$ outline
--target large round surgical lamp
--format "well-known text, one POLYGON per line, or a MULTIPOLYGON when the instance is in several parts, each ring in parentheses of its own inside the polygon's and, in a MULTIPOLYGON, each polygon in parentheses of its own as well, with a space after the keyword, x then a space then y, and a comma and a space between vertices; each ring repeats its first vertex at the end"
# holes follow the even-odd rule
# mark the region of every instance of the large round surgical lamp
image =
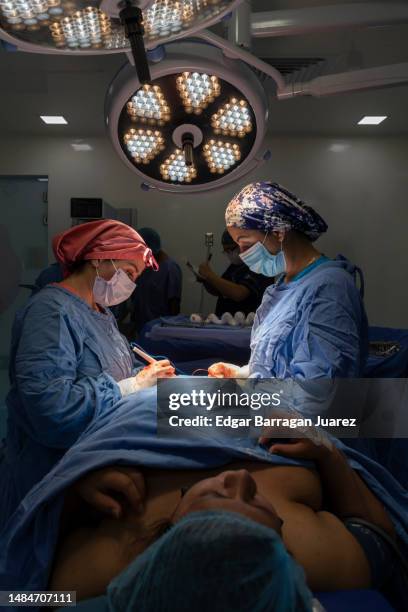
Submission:
POLYGON ((24 51, 33 52, 68 54, 96 54, 128 51, 132 52, 139 79, 144 83, 150 80, 149 68, 146 57, 145 48, 151 49, 162 43, 192 34, 217 22, 226 14, 237 6, 243 0, 0 0, 0 37, 24 51))
POLYGON ((261 83, 250 68, 244 62, 225 57, 221 50, 211 45, 193 42, 181 42, 176 45, 166 45, 164 59, 152 67, 152 83, 142 85, 129 65, 125 66, 114 79, 108 91, 105 106, 106 124, 114 147, 126 166, 140 176, 143 186, 180 193, 199 192, 220 187, 238 179, 255 168, 264 158, 263 142, 267 126, 267 98, 261 83))

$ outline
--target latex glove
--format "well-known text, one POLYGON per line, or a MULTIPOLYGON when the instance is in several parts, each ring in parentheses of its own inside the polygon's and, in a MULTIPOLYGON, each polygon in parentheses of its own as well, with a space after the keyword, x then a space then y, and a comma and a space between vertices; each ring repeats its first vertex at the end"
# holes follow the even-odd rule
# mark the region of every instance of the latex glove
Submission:
POLYGON ((160 360, 162 361, 157 361, 147 366, 143 369, 135 376, 119 381, 118 383, 123 397, 136 392, 142 389, 150 387, 155 385, 158 378, 166 378, 175 376, 175 370, 168 360, 160 360))
POLYGON ((249 369, 248 365, 242 367, 232 364, 220 362, 211 365, 208 369, 208 377, 225 378, 249 378, 249 369))
POLYGON ((143 505, 146 495, 146 489, 143 475, 138 469, 124 466, 114 466, 100 469, 92 472, 83 477, 75 483, 73 489, 77 495, 88 504, 98 511, 118 518, 124 514, 128 508, 132 511, 140 513, 143 509, 143 505))

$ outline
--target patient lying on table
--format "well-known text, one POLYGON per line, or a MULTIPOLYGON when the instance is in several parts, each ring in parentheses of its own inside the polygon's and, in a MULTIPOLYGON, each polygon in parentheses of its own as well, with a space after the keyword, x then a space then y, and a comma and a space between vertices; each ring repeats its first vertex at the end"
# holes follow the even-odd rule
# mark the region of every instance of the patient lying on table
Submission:
MULTIPOLYGON (((131 564, 135 564, 136 576, 132 576, 132 589, 137 590, 137 612, 164 609, 159 602, 173 602, 170 586, 180 579, 181 564, 187 563, 189 586, 183 594, 184 609, 195 609, 199 593, 212 589, 213 571, 202 572, 202 551, 213 555, 216 575, 225 574, 224 588, 240 592, 241 579, 237 565, 237 551, 232 551, 228 537, 235 532, 233 540, 248 579, 251 567, 256 577, 253 589, 260 589, 258 565, 266 562, 265 554, 252 556, 250 542, 256 547, 257 538, 271 542, 270 551, 279 556, 279 571, 287 568, 274 589, 283 590, 282 581, 289 581, 301 599, 311 596, 296 565, 303 567, 307 585, 312 590, 331 590, 373 587, 380 588, 387 582, 397 563, 393 549, 387 540, 395 539, 393 524, 383 506, 348 463, 339 450, 314 445, 310 440, 297 439, 287 443, 272 444, 271 452, 289 457, 315 461, 316 470, 295 466, 272 466, 265 463, 248 461, 229 465, 228 470, 194 471, 138 470, 132 467, 114 466, 91 472, 76 483, 67 496, 59 547, 55 557, 49 587, 53 590, 76 590, 78 600, 103 594, 111 581, 131 564), (178 563, 170 548, 180 543, 183 562, 178 563), (152 588, 151 581, 155 566, 162 577, 152 588), (212 527, 220 529, 217 538, 205 537, 212 527), (197 559, 188 557, 187 551, 197 546, 197 559), (173 561, 166 564, 167 552, 173 561), (73 523, 72 516, 83 521, 73 523)), ((296 602, 284 610, 311 610, 309 603, 302 607, 296 602)), ((272 570, 267 582, 272 589, 276 575, 272 570)), ((248 609, 234 604, 234 611, 248 609)))

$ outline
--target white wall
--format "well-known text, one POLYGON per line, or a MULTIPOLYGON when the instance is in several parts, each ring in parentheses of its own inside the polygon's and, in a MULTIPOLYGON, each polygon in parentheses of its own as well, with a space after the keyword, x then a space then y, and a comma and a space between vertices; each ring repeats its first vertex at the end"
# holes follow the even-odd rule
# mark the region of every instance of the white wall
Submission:
MULTIPOLYGON (((231 196, 244 184, 258 178, 271 178, 282 183, 317 209, 329 224, 329 233, 318 243, 328 256, 341 252, 363 268, 366 279, 366 304, 371 324, 408 327, 408 295, 406 267, 408 260, 407 228, 408 224, 408 174, 406 170, 408 155, 408 140, 395 138, 365 138, 338 140, 311 137, 299 138, 270 138, 272 159, 250 177, 221 191, 198 195, 182 196, 140 191, 138 177, 123 165, 105 138, 86 139, 93 148, 90 152, 74 152, 68 139, 32 139, 0 141, 0 174, 49 174, 49 236, 69 226, 69 203, 71 197, 80 196, 102 197, 116 207, 137 207, 140 225, 155 227, 162 235, 165 250, 181 263, 188 258, 198 264, 204 255, 203 235, 207 231, 213 231, 218 242, 223 229, 225 206, 231 196)), ((199 289, 186 270, 184 288, 183 311, 196 311, 199 303, 199 289)), ((221 271, 225 263, 217 244, 213 259, 214 268, 221 271)), ((212 299, 206 299, 206 310, 212 309, 212 299)))

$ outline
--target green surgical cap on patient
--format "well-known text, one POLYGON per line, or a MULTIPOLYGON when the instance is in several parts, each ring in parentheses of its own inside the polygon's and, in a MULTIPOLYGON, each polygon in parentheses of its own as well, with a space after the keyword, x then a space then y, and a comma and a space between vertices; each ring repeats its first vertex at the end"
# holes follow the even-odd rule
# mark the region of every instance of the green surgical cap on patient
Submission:
POLYGON ((111 583, 108 589, 109 609, 116 612, 308 612, 312 610, 312 596, 307 587, 302 570, 287 552, 281 539, 276 532, 236 513, 215 511, 191 513, 173 526, 170 530, 151 546, 111 583))

